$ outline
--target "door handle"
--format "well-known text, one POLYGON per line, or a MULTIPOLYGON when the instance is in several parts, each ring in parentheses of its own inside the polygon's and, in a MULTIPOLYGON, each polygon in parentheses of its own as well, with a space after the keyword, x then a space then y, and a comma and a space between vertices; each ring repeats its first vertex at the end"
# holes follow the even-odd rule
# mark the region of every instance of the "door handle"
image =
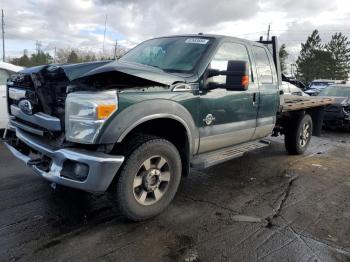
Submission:
POLYGON ((253 93, 253 103, 252 101, 254 107, 255 106, 257 105, 257 93, 253 93))

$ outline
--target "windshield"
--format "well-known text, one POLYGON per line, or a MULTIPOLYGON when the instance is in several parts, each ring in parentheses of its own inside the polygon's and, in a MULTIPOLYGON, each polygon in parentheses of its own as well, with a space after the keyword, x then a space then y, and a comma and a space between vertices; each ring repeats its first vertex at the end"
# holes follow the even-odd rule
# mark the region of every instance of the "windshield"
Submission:
POLYGON ((319 93, 319 96, 324 96, 341 97, 346 97, 350 96, 350 87, 345 88, 343 87, 330 87, 323 90, 319 93))
POLYGON ((192 71, 201 57, 208 48, 211 42, 211 38, 191 37, 168 37, 166 38, 152 39, 144 42, 132 49, 121 58, 120 61, 125 61, 138 63, 159 68, 165 71, 184 72, 192 71))

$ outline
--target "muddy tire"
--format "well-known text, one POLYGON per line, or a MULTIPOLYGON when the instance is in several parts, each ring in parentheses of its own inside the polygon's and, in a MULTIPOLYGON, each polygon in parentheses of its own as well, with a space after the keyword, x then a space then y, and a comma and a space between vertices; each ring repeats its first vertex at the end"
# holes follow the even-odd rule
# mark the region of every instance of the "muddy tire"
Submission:
POLYGON ((122 214, 132 221, 141 221, 155 216, 161 213, 172 201, 177 191, 181 178, 181 160, 179 152, 174 145, 165 139, 153 137, 149 137, 146 139, 136 139, 134 143, 138 143, 137 145, 129 148, 135 148, 128 155, 120 173, 112 187, 110 195, 117 204, 122 214))
POLYGON ((288 153, 294 155, 303 154, 307 148, 310 142, 312 134, 313 127, 312 118, 307 114, 293 119, 286 131, 285 136, 285 146, 288 153))

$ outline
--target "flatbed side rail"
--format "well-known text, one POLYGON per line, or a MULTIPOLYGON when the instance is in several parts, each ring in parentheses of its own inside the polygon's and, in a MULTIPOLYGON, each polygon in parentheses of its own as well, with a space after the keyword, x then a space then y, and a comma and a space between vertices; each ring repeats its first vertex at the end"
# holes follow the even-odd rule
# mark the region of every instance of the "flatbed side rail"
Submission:
POLYGON ((299 96, 287 95, 283 95, 284 101, 282 105, 281 106, 281 113, 286 112, 295 111, 299 110, 326 106, 333 103, 334 99, 330 98, 320 97, 307 97, 299 96))

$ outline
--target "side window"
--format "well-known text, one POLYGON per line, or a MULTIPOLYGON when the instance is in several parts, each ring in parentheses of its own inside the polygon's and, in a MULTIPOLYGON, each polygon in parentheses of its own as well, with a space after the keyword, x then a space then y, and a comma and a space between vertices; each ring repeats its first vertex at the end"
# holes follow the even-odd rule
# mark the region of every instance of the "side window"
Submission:
POLYGON ((273 82, 273 76, 270 62, 269 61, 267 53, 265 49, 261 47, 253 46, 253 50, 255 58, 257 70, 258 75, 260 84, 272 84, 273 82))
MULTIPOLYGON (((244 45, 236 43, 227 42, 222 44, 219 48, 212 61, 211 62, 210 66, 212 69, 225 70, 227 69, 227 65, 229 60, 236 60, 247 61, 249 66, 249 72, 251 72, 250 67, 250 61, 246 47, 244 45)), ((211 78, 213 83, 214 82, 220 84, 224 84, 226 81, 226 76, 216 76, 211 78)))
POLYGON ((6 85, 7 80, 9 77, 9 75, 7 71, 2 69, 0 69, 0 85, 6 85))

